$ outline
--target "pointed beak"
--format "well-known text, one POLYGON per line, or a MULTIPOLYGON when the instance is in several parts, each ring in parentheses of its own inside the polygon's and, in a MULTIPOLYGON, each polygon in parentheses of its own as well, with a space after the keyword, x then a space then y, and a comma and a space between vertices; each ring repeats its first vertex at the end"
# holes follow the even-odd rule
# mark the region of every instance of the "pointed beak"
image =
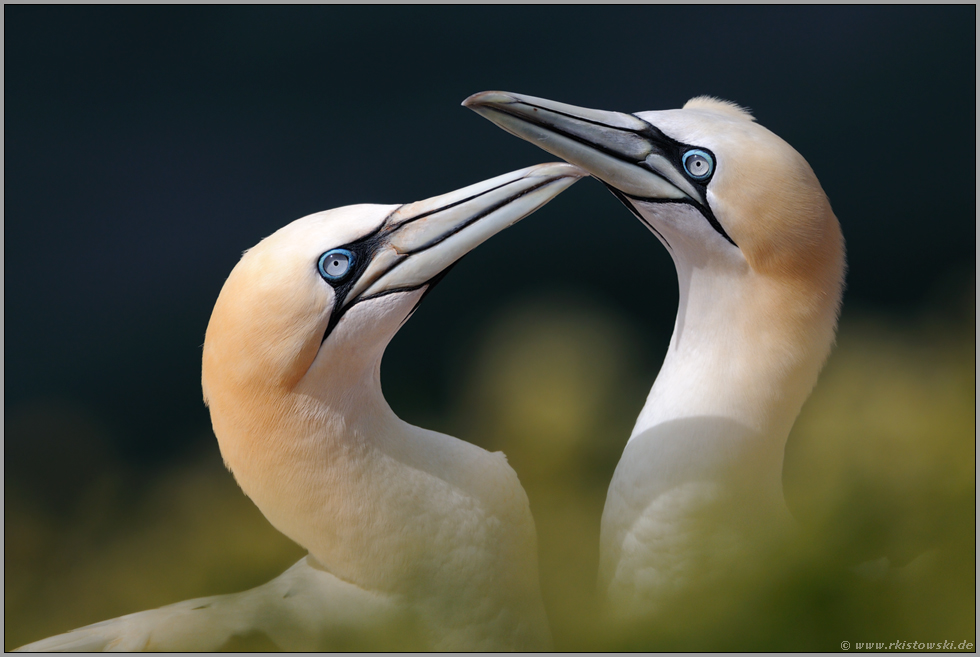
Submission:
POLYGON ((534 97, 506 92, 491 91, 474 94, 462 103, 509 132, 533 143, 546 151, 580 167, 612 188, 635 200, 683 200, 705 205, 704 194, 681 173, 676 144, 650 123, 631 114, 583 108, 534 97))
POLYGON ((540 208, 587 173, 566 163, 550 163, 525 168, 433 198, 401 206, 388 217, 378 238, 380 242, 369 264, 344 299, 343 305, 348 306, 355 302, 395 292, 417 289, 431 282, 461 257, 490 237, 540 208))

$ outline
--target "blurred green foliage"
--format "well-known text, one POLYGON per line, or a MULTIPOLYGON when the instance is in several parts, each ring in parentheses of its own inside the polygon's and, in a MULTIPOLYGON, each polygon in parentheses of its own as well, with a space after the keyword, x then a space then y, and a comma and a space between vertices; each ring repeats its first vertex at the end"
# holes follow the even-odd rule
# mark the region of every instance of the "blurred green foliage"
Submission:
MULTIPOLYGON (((975 494, 975 305, 972 292, 958 316, 928 314, 913 320, 845 313, 833 354, 789 438, 784 469, 784 493, 801 530, 791 539, 764 540, 722 579, 677 597, 654 626, 611 629, 602 624, 595 596, 599 525, 607 484, 655 374, 642 366, 651 349, 636 326, 587 301, 526 299, 476 338, 474 354, 459 364, 462 375, 448 414, 429 425, 507 455, 528 493, 538 529, 542 584, 558 650, 838 650, 842 641, 976 641, 975 494)), ((27 436, 34 452, 19 456, 19 464, 49 458, 49 476, 71 484, 61 489, 8 470, 5 480, 5 649, 102 619, 189 598, 245 589, 271 579, 304 553, 271 528, 222 468, 213 437, 202 433, 199 442, 210 447, 195 460, 158 473, 137 472, 114 460, 101 437, 107 430, 79 409, 53 403, 20 410, 6 421, 6 430, 27 436), (57 459, 51 450, 77 445, 57 459)))

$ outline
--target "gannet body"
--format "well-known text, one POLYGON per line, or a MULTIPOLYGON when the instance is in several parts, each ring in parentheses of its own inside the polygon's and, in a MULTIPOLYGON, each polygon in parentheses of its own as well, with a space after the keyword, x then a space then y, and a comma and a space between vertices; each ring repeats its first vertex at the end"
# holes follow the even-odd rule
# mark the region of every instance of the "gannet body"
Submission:
POLYGON ((483 92, 463 103, 508 131, 580 167, 602 181, 666 247, 677 269, 680 304, 667 354, 611 480, 602 517, 600 548, 599 588, 615 617, 628 620, 654 616, 673 593, 732 564, 736 550, 790 524, 781 482, 784 448, 791 428, 832 347, 840 307, 845 268, 843 236, 827 198, 809 165, 799 153, 733 103, 705 97, 692 98, 682 109, 631 114, 593 110, 505 92, 483 92))
POLYGON ((400 206, 359 205, 323 212, 294 221, 246 252, 227 280, 216 302, 204 343, 202 385, 223 458, 242 488, 275 527, 311 553, 274 581, 243 593, 193 600, 100 623, 23 647, 30 650, 215 650, 239 638, 260 636, 285 650, 385 647, 448 650, 529 650, 550 648, 551 638, 539 587, 535 530, 526 495, 506 458, 452 437, 406 424, 393 413, 381 393, 380 362, 387 344, 434 283, 465 252, 540 207, 585 174, 567 163, 522 169, 433 199, 400 206))

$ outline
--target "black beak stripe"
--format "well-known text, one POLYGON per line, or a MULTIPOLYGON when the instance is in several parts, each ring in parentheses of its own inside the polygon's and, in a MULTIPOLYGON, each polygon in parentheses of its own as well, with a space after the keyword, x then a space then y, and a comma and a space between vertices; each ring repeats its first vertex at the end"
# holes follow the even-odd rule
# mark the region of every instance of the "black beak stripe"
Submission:
MULTIPOLYGON (((630 115, 646 124, 642 130, 635 130, 610 126, 603 123, 540 106, 521 100, 523 104, 548 113, 611 130, 632 133, 646 140, 654 151, 668 159, 679 171, 683 171, 681 155, 696 146, 681 143, 669 137, 653 125, 639 117, 630 115)), ((531 121, 527 115, 509 111, 506 106, 492 105, 495 111, 508 114, 522 121, 532 123, 628 164, 640 167, 662 178, 659 173, 644 162, 625 157, 624 154, 566 131, 557 126, 542 122, 531 121)), ((654 203, 687 203, 697 208, 716 232, 738 249, 738 246, 724 229, 707 204, 688 199, 643 198, 625 194, 606 183, 607 187, 639 217, 632 205, 624 201, 624 197, 639 201, 654 203)), ((701 197, 706 199, 707 179, 702 181, 690 179, 690 183, 701 192, 701 197)), ((648 225, 663 239, 662 235, 641 218, 644 224, 648 225)), ((704 151, 704 147, 696 147, 704 151)))

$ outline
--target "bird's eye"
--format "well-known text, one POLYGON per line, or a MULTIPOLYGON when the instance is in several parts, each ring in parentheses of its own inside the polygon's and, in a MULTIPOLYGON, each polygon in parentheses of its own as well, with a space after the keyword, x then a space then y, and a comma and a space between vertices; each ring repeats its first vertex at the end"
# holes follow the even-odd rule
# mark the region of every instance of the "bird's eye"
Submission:
POLYGON ((687 173, 696 180, 703 180, 712 174, 714 164, 711 155, 704 151, 695 149, 687 152, 683 155, 682 160, 683 165, 687 173))
POLYGON ((326 279, 331 281, 335 281, 344 277, 350 270, 354 261, 354 257, 352 253, 345 249, 334 249, 323 254, 319 259, 318 268, 321 275, 326 279))

